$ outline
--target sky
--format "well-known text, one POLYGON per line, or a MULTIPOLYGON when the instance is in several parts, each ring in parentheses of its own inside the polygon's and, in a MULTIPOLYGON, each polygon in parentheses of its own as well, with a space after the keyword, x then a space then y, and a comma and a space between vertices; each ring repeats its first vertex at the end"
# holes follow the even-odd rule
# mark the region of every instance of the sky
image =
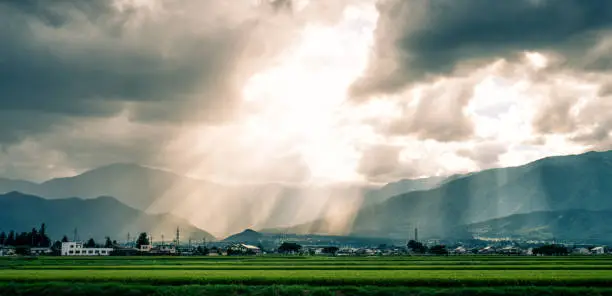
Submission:
POLYGON ((401 179, 462 173, 496 167, 520 165, 546 156, 612 149, 612 2, 608 0, 333 0, 242 0, 228 1, 206 0, 0 0, 0 177, 40 181, 55 177, 71 176, 93 168, 119 162, 138 163, 212 181, 230 183, 318 183, 361 182, 381 184, 401 179))

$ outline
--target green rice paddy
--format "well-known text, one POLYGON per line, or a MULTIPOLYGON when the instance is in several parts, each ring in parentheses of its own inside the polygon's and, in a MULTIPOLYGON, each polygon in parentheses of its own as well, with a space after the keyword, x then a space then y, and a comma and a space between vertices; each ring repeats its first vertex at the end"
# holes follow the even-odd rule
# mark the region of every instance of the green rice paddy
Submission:
POLYGON ((271 292, 277 295, 313 294, 330 295, 342 291, 341 295, 359 295, 367 290, 378 295, 442 295, 449 293, 471 295, 551 295, 551 290, 566 295, 612 295, 612 257, 521 257, 499 256, 450 256, 446 257, 97 257, 65 258, 59 257, 37 258, 0 258, 0 295, 17 295, 27 292, 36 294, 34 290, 41 289, 67 295, 79 295, 88 291, 89 287, 94 290, 125 289, 135 295, 149 295, 151 290, 161 295, 178 293, 182 289, 186 291, 181 295, 220 295, 231 290, 233 295, 266 295, 271 292))

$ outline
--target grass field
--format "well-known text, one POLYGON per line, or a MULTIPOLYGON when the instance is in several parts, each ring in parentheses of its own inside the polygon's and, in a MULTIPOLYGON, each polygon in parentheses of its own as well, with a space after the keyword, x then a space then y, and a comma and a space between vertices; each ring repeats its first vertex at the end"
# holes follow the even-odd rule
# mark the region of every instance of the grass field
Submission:
POLYGON ((56 257, 32 259, 18 258, 0 258, 0 295, 29 295, 47 291, 46 294, 83 295, 103 294, 112 290, 114 294, 149 295, 153 292, 160 295, 223 295, 228 293, 235 295, 316 295, 366 295, 370 293, 381 295, 549 295, 557 294, 570 295, 612 295, 612 257, 552 257, 463 256, 459 257, 239 257, 100 257, 62 258, 56 257))

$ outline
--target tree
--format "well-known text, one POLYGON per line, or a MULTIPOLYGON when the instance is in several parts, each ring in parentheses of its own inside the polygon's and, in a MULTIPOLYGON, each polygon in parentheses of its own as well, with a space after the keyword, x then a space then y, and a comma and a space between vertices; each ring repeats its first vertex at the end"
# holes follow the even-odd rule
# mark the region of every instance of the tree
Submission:
POLYGON ((419 254, 423 254, 427 252, 427 247, 425 246, 421 243, 414 240, 410 240, 407 245, 408 248, 411 252, 419 254))
POLYGON ((335 255, 339 250, 339 248, 334 246, 329 246, 331 247, 325 247, 322 249, 322 253, 326 254, 335 255))
POLYGON ((39 246, 42 247, 50 247, 51 245, 51 239, 47 236, 46 231, 46 227, 45 223, 42 223, 39 232, 39 246))
POLYGON ((16 242, 14 241, 16 240, 15 236, 15 232, 11 230, 9 233, 5 242, 5 244, 10 246, 14 246, 16 242))
POLYGON ((204 255, 202 256, 208 255, 210 251, 207 247, 203 246, 198 246, 196 250, 198 255, 204 255))
POLYGON ((20 232, 22 233, 17 234, 15 238, 15 241, 14 246, 29 246, 31 243, 31 234, 27 232, 20 232))
POLYGON ((146 232, 141 232, 139 236, 136 243, 138 249, 140 249, 141 246, 145 245, 149 245, 149 241, 148 236, 146 232))
POLYGON ((107 248, 111 248, 113 247, 113 243, 110 238, 110 237, 107 236, 106 239, 104 247, 107 248))
POLYGON ((84 247, 89 248, 95 248, 96 246, 96 244, 93 238, 91 238, 85 243, 84 247))
POLYGON ((57 256, 61 255, 62 244, 63 243, 59 241, 55 241, 52 245, 51 247, 52 253, 55 256, 57 256))
POLYGON ((429 251, 431 254, 438 255, 448 255, 449 252, 448 251, 444 245, 434 245, 436 246, 431 247, 429 251))
POLYGON ((61 241, 62 243, 67 242, 69 242, 69 240, 67 236, 65 235, 64 235, 61 241))
POLYGON ((533 249, 533 254, 536 255, 545 255, 549 256, 558 255, 568 255, 569 251, 565 246, 561 245, 550 244, 548 245, 544 245, 533 249))
POLYGON ((28 245, 32 246, 33 247, 38 247, 39 245, 39 234, 36 228, 32 228, 31 232, 27 235, 29 236, 29 241, 28 245))
POLYGON ((0 245, 3 245, 1 246, 5 245, 7 237, 7 236, 5 232, 1 232, 0 235, 0 245))
POLYGON ((280 245, 277 252, 282 253, 284 254, 289 253, 291 254, 299 252, 302 247, 302 246, 296 243, 285 242, 280 245))

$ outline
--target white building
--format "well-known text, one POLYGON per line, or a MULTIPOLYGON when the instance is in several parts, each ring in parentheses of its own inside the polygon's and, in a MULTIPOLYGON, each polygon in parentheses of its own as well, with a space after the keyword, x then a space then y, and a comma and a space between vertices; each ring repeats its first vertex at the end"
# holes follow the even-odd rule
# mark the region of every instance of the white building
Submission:
POLYGON ((62 242, 61 255, 64 256, 109 256, 112 250, 113 252, 113 248, 85 248, 82 243, 72 242, 62 242))
POLYGON ((262 250, 258 247, 252 245, 242 244, 235 244, 231 246, 228 248, 234 251, 245 254, 254 254, 258 255, 262 253, 262 250))
POLYGON ((10 246, 0 246, 0 256, 11 256, 16 254, 15 249, 14 247, 10 246))
POLYGON ((605 248, 603 247, 596 247, 592 249, 591 248, 591 253, 596 255, 600 255, 605 254, 605 248))
POLYGON ((53 252, 51 248, 39 247, 32 247, 34 248, 30 248, 30 255, 36 256, 45 255, 49 255, 53 252))
POLYGON ((142 252, 150 252, 152 250, 153 246, 151 245, 141 245, 139 251, 142 252))

